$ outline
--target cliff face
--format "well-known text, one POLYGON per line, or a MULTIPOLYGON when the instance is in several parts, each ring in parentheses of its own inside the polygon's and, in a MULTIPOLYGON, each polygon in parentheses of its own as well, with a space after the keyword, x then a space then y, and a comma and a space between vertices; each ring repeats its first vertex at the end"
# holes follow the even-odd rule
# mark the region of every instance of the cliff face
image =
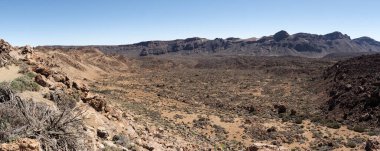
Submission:
MULTIPOLYGON (((233 38, 221 39, 219 38, 212 40, 197 37, 180 40, 166 41, 149 41, 128 45, 98 46, 84 46, 87 47, 93 47, 97 48, 103 52, 109 54, 121 54, 125 56, 130 56, 134 57, 138 56, 161 55, 199 55, 218 54, 241 55, 264 56, 297 56, 317 58, 332 54, 337 55, 343 54, 348 55, 366 53, 373 53, 380 52, 380 42, 374 40, 368 37, 363 37, 352 40, 348 35, 339 32, 335 32, 324 35, 320 35, 305 33, 298 33, 290 36, 286 31, 281 31, 271 36, 266 36, 259 39, 254 38, 246 39, 233 38)), ((72 49, 79 48, 76 46, 46 46, 50 48, 61 48, 72 49)))

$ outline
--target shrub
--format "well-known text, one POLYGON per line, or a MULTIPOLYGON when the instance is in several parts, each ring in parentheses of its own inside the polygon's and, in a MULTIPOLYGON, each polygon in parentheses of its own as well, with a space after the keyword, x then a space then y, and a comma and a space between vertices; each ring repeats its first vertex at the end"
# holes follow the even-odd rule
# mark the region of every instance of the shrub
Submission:
POLYGON ((369 131, 368 134, 369 136, 373 136, 380 135, 380 133, 376 131, 369 131))
POLYGON ((37 76, 37 74, 33 72, 27 72, 25 75, 30 78, 33 79, 37 76))
POLYGON ((323 122, 323 118, 319 116, 315 116, 311 118, 311 122, 320 123, 321 123, 322 120, 323 122))
POLYGON ((61 110, 52 109, 51 107, 46 104, 23 100, 19 97, 14 95, 14 92, 7 87, 1 86, 0 89, 0 117, 1 121, 0 138, 0 143, 5 143, 10 142, 19 138, 28 138, 37 139, 41 144, 41 148, 44 150, 83 150, 83 146, 84 142, 80 142, 83 140, 83 131, 82 117, 85 112, 75 108, 68 108, 61 110))
POLYGON ((353 141, 348 141, 346 144, 347 147, 351 148, 355 148, 356 147, 356 143, 353 141))
POLYGON ((362 126, 357 125, 349 129, 352 129, 353 131, 361 133, 366 132, 366 128, 362 126))
POLYGON ((228 133, 225 129, 225 128, 215 124, 211 126, 214 128, 216 134, 228 134, 228 133))
POLYGON ((27 64, 23 62, 22 62, 20 63, 19 64, 19 68, 20 68, 18 72, 22 74, 28 73, 29 72, 29 68, 27 64))
POLYGON ((200 128, 205 129, 208 125, 212 124, 210 122, 210 119, 205 117, 199 117, 199 119, 195 120, 193 120, 193 127, 198 128, 200 128))
POLYGON ((326 126, 330 128, 337 129, 339 129, 341 126, 341 124, 335 121, 327 121, 326 126))
POLYGON ((303 120, 304 119, 299 117, 297 118, 296 118, 294 122, 297 124, 302 124, 303 120))
POLYGON ((73 108, 77 105, 76 104, 80 99, 79 92, 76 90, 74 90, 72 94, 68 94, 61 90, 55 90, 57 91, 53 91, 45 95, 45 99, 46 98, 56 103, 57 107, 61 109, 69 108, 73 108))
POLYGON ((33 78, 33 74, 31 73, 29 74, 28 72, 28 74, 21 77, 17 78, 10 83, 10 85, 11 89, 17 91, 17 92, 30 91, 38 91, 40 90, 40 86, 36 83, 34 82, 33 78))

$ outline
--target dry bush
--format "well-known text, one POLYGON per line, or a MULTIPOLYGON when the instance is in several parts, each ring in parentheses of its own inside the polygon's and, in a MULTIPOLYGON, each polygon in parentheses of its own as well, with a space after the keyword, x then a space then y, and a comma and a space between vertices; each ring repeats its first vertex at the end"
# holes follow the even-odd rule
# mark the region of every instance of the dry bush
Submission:
POLYGON ((80 100, 79 92, 75 91, 71 94, 68 94, 61 90, 58 90, 45 94, 45 98, 46 98, 52 101, 56 104, 59 109, 63 110, 67 108, 73 108, 75 107, 77 102, 80 100))
POLYGON ((14 95, 13 91, 6 87, 1 86, 0 89, 0 143, 5 143, 10 142, 19 138, 29 138, 38 140, 41 144, 41 148, 44 150, 84 150, 84 145, 83 131, 82 117, 85 111, 81 111, 77 108, 54 109, 47 105, 42 103, 38 103, 31 101, 24 100, 19 97, 14 95))
POLYGON ((26 74, 30 72, 29 67, 25 62, 21 62, 21 60, 18 64, 19 68, 20 68, 18 72, 22 74, 26 74))

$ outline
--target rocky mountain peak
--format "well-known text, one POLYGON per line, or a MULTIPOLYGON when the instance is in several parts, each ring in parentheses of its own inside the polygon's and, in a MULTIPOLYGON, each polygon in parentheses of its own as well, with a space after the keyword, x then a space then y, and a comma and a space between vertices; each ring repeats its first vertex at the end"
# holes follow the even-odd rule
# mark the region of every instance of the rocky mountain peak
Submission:
POLYGON ((278 32, 273 36, 273 37, 275 41, 280 41, 285 39, 289 37, 290 36, 286 31, 282 30, 278 32))
POLYGON ((348 35, 344 34, 343 34, 340 32, 337 31, 324 35, 324 38, 328 40, 332 40, 343 39, 350 39, 350 37, 348 35))
POLYGON ((380 46, 380 42, 377 41, 369 37, 359 37, 361 38, 357 38, 352 41, 354 41, 359 44, 366 44, 380 46))
POLYGON ((196 37, 192 37, 194 38, 188 38, 183 41, 188 42, 190 42, 203 41, 207 39, 196 37))

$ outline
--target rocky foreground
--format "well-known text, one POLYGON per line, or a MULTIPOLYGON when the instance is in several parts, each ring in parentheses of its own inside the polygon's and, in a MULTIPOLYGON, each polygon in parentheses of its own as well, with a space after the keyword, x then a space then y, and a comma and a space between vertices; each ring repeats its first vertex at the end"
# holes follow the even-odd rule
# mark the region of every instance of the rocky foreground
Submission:
MULTIPOLYGON (((177 150, 191 147, 191 142, 181 142, 181 138, 174 142, 153 137, 158 134, 164 134, 163 129, 147 127, 133 122, 134 115, 123 111, 100 94, 90 92, 89 83, 95 83, 100 77, 107 76, 112 72, 124 72, 127 66, 123 60, 116 60, 92 49, 85 52, 43 51, 37 51, 30 47, 14 48, 1 39, 0 53, 2 57, 1 64, 2 68, 18 68, 13 80, 1 81, 0 102, 1 113, 0 128, 0 151, 17 150, 119 150, 177 150), (12 106, 20 103, 27 106, 12 106)), ((11 72, 7 69, 4 69, 4 72, 11 72)))
POLYGON ((370 56, 363 56, 354 58, 339 62, 327 69, 324 75, 328 93, 330 98, 325 107, 331 118, 352 124, 354 123, 363 125, 376 127, 380 126, 380 59, 380 55, 372 55, 370 56))

